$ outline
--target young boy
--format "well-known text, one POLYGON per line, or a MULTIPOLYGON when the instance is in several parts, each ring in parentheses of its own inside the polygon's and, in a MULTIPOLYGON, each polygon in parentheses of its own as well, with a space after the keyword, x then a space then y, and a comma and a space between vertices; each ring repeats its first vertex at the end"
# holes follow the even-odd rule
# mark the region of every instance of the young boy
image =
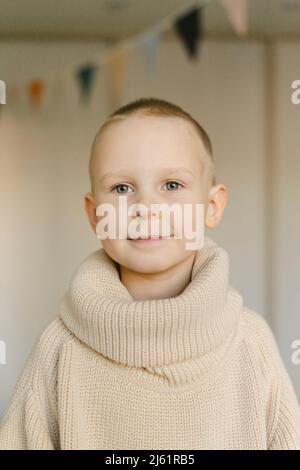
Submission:
MULTIPOLYGON (((300 449, 300 410, 294 390, 278 350, 272 331, 262 316, 244 305, 242 297, 229 283, 229 258, 227 252, 206 235, 200 249, 186 249, 187 237, 178 238, 172 221, 169 236, 154 238, 147 232, 139 238, 130 232, 124 237, 110 237, 102 240, 102 247, 89 255, 75 271, 57 316, 37 340, 17 384, 0 429, 0 449, 300 449)), ((144 98, 131 103, 114 112, 100 129, 93 143, 90 162, 91 191, 85 195, 85 206, 93 231, 98 234, 98 224, 102 219, 97 209, 102 203, 113 207, 118 215, 121 194, 129 206, 152 208, 152 204, 203 205, 205 227, 212 229, 220 222, 226 203, 226 186, 216 183, 211 143, 206 133, 192 117, 176 105, 154 98, 144 98)), ((148 214, 140 210, 130 214, 130 221, 148 222, 148 214)))

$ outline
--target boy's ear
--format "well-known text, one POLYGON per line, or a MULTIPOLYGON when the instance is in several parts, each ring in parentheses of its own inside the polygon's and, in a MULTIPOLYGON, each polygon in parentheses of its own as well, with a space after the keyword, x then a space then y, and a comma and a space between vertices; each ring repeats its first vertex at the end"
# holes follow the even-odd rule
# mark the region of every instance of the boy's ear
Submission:
POLYGON ((85 208, 90 224, 94 232, 95 233, 96 233, 96 229, 97 223, 96 208, 94 204, 94 196, 91 192, 87 192, 89 193, 86 193, 84 198, 85 208))
POLYGON ((227 202, 227 188, 223 184, 219 184, 212 187, 209 192, 207 210, 205 216, 205 223, 206 227, 211 228, 215 228, 220 222, 222 218, 224 210, 226 206, 227 202))

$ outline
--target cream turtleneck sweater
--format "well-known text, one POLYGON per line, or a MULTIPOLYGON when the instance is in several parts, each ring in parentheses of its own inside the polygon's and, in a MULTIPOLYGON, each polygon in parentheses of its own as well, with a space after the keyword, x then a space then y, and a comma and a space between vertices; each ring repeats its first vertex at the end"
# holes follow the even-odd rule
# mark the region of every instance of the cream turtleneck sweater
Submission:
POLYGON ((0 449, 146 449, 151 450, 194 449, 300 449, 300 410, 294 390, 278 350, 272 331, 262 316, 245 306, 241 295, 229 285, 229 258, 227 252, 206 235, 203 248, 197 252, 192 268, 191 281, 180 295, 172 298, 144 300, 134 300, 120 280, 116 264, 101 248, 90 254, 76 269, 56 316, 37 340, 20 376, 0 428, 0 449))

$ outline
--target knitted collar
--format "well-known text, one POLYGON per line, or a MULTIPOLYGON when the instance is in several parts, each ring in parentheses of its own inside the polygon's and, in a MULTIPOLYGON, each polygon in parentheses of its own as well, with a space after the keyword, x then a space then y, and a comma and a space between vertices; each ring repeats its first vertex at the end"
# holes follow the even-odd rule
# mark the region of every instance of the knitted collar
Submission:
POLYGON ((127 366, 141 367, 173 378, 178 372, 176 364, 188 363, 191 370, 196 360, 210 358, 204 367, 210 366, 212 358, 216 356, 216 351, 222 351, 222 347, 235 331, 243 304, 243 300, 239 293, 228 284, 229 266, 229 257, 226 251, 205 235, 203 247, 196 252, 192 268, 191 281, 180 295, 172 298, 141 300, 134 300, 120 279, 115 261, 101 248, 92 253, 81 263, 72 276, 69 288, 62 300, 59 311, 59 316, 70 331, 91 348, 107 358, 127 366))

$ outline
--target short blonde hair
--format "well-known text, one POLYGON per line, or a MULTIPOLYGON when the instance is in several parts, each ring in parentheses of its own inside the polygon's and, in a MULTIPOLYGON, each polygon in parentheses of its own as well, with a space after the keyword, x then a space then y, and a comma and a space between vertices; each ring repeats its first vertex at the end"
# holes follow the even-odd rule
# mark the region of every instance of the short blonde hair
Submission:
POLYGON ((192 125, 201 139, 206 152, 204 156, 204 164, 208 185, 216 185, 215 167, 212 144, 208 135, 201 125, 188 113, 178 106, 165 100, 153 97, 144 97, 133 101, 119 108, 110 115, 108 117, 97 132, 92 144, 89 166, 89 172, 92 192, 94 191, 93 170, 93 157, 99 136, 109 125, 131 115, 144 115, 172 117, 179 117, 184 119, 192 125))

